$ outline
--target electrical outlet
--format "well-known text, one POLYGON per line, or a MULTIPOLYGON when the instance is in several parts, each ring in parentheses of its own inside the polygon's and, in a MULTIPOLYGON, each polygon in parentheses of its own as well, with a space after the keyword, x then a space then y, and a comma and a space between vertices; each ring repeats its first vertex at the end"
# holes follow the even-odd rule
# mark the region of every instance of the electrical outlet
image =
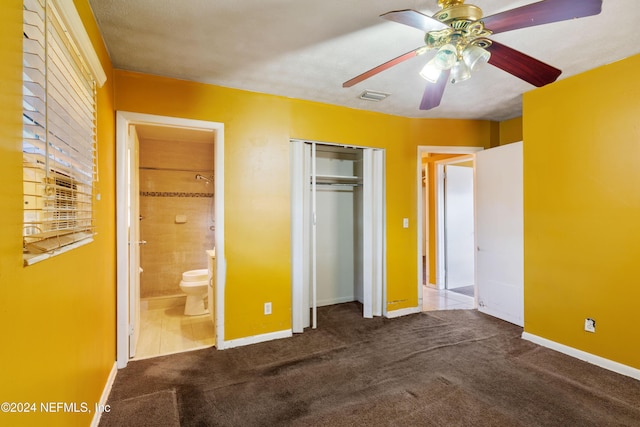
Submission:
POLYGON ((403 228, 408 228, 409 226, 409 219, 407 218, 403 218, 403 228))
POLYGON ((272 303, 270 302, 265 302, 264 305, 264 315, 268 315, 272 314, 272 303))
POLYGON ((596 323, 594 319, 590 318, 586 318, 585 321, 584 329, 588 332, 595 333, 595 327, 596 323))

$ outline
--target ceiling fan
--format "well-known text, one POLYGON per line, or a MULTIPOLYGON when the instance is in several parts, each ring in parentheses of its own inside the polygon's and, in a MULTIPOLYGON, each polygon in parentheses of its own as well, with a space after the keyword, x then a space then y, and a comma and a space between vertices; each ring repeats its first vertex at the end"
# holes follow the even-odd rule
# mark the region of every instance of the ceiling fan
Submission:
POLYGON ((402 10, 385 13, 381 17, 388 20, 410 26, 425 32, 425 45, 406 53, 369 70, 343 83, 343 87, 350 87, 367 79, 404 61, 432 50, 436 50, 435 56, 429 61, 420 73, 427 83, 420 106, 420 110, 429 110, 440 105, 446 84, 450 81, 454 83, 468 79, 472 70, 483 63, 488 63, 538 87, 554 82, 563 71, 489 38, 493 34, 539 25, 600 14, 603 0, 545 0, 484 17, 480 8, 470 4, 464 4, 464 0, 438 0, 438 5, 441 9, 431 17, 414 10, 402 10))

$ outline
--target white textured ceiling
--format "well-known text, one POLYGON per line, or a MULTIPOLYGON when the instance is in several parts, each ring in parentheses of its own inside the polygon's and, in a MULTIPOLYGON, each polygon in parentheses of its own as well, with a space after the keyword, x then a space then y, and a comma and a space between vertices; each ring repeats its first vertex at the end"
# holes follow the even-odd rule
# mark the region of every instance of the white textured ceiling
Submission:
MULTIPOLYGON (((439 10, 434 0, 89 0, 116 68, 213 84, 221 86, 320 102, 408 117, 489 119, 499 121, 520 116, 522 95, 535 87, 489 64, 474 72, 470 80, 447 86, 441 105, 430 111, 418 110, 425 83, 417 74, 432 55, 418 56, 349 88, 342 88, 343 82, 379 64, 423 45, 424 34, 419 30, 379 18, 380 14, 393 10, 414 9, 430 15, 439 10), (359 100, 358 96, 364 89, 390 93, 391 97, 379 102, 359 100)), ((640 0, 603 0, 603 9, 600 15, 501 33, 491 38, 563 70, 560 79, 640 53, 640 0)), ((481 8, 485 16, 535 2, 531 0, 467 0, 481 8)))

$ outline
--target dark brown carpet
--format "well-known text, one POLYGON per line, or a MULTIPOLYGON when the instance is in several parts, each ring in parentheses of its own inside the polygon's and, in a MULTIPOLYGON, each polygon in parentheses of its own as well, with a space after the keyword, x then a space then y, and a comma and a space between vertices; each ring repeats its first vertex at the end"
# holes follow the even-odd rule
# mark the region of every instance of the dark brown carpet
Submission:
POLYGON ((132 362, 117 375, 109 400, 112 412, 103 414, 100 426, 445 426, 599 426, 640 426, 640 382, 541 347, 521 339, 522 329, 473 310, 438 311, 391 319, 362 319, 359 304, 348 303, 319 309, 319 328, 291 338, 222 351, 208 349, 132 362))

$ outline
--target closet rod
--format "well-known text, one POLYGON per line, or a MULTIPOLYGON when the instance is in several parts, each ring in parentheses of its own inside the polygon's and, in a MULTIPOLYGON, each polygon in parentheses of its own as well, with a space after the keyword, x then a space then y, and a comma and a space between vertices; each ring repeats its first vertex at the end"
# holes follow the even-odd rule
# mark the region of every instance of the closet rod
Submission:
POLYGON ((338 186, 353 187, 362 186, 362 184, 352 183, 329 183, 317 182, 316 185, 321 185, 338 186))
POLYGON ((139 167, 140 170, 147 170, 168 171, 187 172, 200 173, 208 173, 213 172, 213 169, 181 169, 169 168, 147 167, 139 167))

